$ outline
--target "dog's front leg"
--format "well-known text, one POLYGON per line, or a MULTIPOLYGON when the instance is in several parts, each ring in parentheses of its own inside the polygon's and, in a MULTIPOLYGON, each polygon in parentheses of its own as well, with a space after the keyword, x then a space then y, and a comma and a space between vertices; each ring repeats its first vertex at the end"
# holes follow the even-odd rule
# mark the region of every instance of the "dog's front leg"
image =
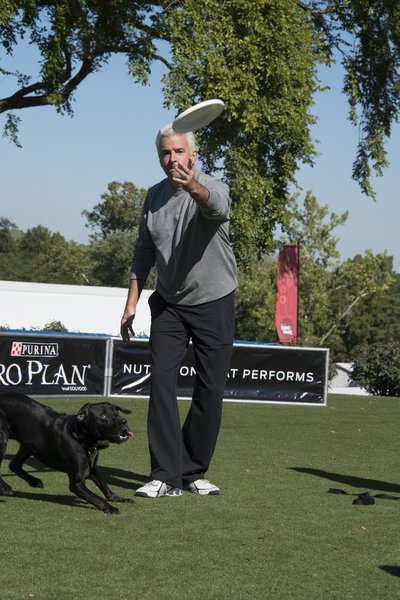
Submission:
POLYGON ((95 484, 103 493, 107 500, 114 502, 118 502, 133 503, 133 500, 130 498, 125 498, 115 494, 101 478, 97 466, 93 466, 90 474, 90 478, 95 484))
POLYGON ((108 514, 114 515, 119 514, 119 510, 111 505, 102 498, 88 489, 85 483, 85 479, 74 474, 69 474, 69 479, 70 483, 69 488, 71 492, 90 503, 100 510, 108 514))

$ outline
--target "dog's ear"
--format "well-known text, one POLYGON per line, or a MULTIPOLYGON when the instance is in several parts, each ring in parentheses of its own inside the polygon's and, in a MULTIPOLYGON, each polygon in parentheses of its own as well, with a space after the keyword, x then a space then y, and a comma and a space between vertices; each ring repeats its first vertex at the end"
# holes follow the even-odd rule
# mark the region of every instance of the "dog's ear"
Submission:
POLYGON ((117 410, 125 414, 131 414, 132 411, 128 409, 123 408, 118 406, 116 406, 117 410))
POLYGON ((77 420, 80 421, 84 421, 86 418, 87 420, 88 412, 88 408, 90 405, 90 403, 87 403, 80 409, 77 415, 77 420))

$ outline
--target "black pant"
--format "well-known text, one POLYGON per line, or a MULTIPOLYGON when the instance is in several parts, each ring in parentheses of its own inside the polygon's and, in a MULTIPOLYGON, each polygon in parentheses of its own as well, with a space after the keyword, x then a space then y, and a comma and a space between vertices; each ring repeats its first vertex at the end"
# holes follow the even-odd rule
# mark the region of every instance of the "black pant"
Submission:
POLYGON ((208 468, 215 448, 221 421, 223 395, 232 354, 234 334, 234 293, 230 294, 221 299, 195 306, 183 306, 168 304, 156 291, 149 299, 152 318, 150 338, 151 378, 151 391, 148 415, 148 435, 151 463, 151 479, 156 479, 177 487, 203 477, 208 468), (178 373, 190 339, 192 339, 196 373, 191 406, 181 430, 176 390, 178 373))

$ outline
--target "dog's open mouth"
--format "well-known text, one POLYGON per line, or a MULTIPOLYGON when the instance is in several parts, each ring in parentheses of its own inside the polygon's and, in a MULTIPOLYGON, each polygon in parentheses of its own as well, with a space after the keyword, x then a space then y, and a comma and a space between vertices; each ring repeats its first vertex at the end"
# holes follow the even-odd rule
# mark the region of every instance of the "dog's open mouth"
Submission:
POLYGON ((128 439, 134 435, 132 431, 126 430, 128 431, 121 432, 118 436, 118 441, 121 443, 128 441, 128 439))

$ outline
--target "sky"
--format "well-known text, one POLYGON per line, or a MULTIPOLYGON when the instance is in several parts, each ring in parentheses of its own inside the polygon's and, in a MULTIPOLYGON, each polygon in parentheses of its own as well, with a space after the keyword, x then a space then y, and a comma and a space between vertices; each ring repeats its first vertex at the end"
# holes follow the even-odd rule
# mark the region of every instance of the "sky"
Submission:
MULTIPOLYGON (((91 210, 101 199, 111 181, 131 181, 138 187, 146 188, 164 178, 156 156, 154 140, 159 127, 173 120, 177 113, 164 107, 160 78, 165 69, 161 65, 154 68, 150 86, 145 87, 134 83, 129 76, 123 59, 115 56, 103 70, 87 78, 76 91, 73 117, 58 114, 52 106, 15 111, 22 118, 19 137, 22 149, 0 136, 0 217, 7 218, 23 231, 41 224, 53 232, 58 231, 67 239, 87 244, 89 233, 82 210, 91 210)), ((300 168, 297 179, 304 191, 312 190, 321 205, 328 205, 329 211, 341 214, 348 209, 349 217, 345 225, 335 230, 341 259, 351 258, 369 249, 376 253, 385 251, 393 257, 395 271, 400 272, 399 226, 400 222, 400 125, 394 125, 392 137, 387 147, 390 164, 383 177, 374 180, 377 201, 365 197, 351 177, 352 165, 355 157, 358 132, 347 121, 347 104, 342 92, 341 69, 337 66, 320 71, 321 84, 330 86, 330 91, 317 94, 312 111, 318 121, 311 131, 319 154, 313 167, 305 166, 300 168)), ((0 76, 0 97, 5 97, 14 90, 10 78, 0 76)), ((20 69, 22 62, 32 63, 33 57, 23 49, 14 57, 20 69)), ((4 114, 0 118, 0 129, 5 121, 4 114)))

